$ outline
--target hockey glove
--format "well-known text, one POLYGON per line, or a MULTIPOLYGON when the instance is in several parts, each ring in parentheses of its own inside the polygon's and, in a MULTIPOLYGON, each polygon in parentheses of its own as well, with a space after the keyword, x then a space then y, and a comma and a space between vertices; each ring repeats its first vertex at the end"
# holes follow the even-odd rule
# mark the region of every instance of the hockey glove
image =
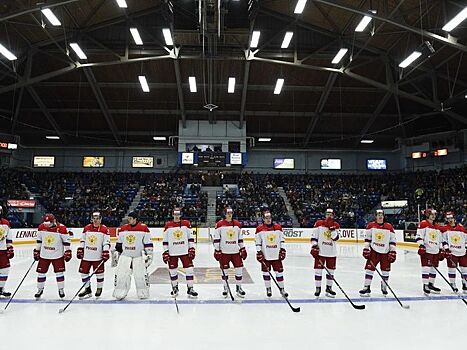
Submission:
POLYGON ((281 248, 279 252, 279 260, 283 261, 286 257, 286 250, 283 248, 281 248))
POLYGON ((77 250, 77 258, 79 259, 83 259, 84 257, 84 249, 83 247, 79 247, 77 250))

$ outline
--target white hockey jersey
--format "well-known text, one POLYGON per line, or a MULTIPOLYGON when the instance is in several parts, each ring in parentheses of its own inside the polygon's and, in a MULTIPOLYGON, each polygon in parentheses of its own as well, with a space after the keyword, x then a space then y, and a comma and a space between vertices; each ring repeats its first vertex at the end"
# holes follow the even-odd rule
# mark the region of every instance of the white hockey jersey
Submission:
POLYGON ((170 256, 182 256, 188 254, 188 249, 194 247, 194 238, 193 233, 190 222, 187 220, 182 220, 178 222, 171 221, 167 222, 164 228, 163 237, 163 247, 164 251, 168 251, 170 256))
POLYGON ((8 246, 11 246, 13 242, 12 241, 11 233, 10 229, 10 225, 7 219, 0 218, 0 250, 7 250, 8 246))
POLYGON ((40 251, 40 258, 47 259, 51 260, 60 258, 64 256, 64 251, 70 249, 70 238, 67 229, 64 225, 58 223, 53 227, 47 227, 43 224, 39 225, 38 229, 37 238, 37 245, 36 249, 40 251))
POLYGON ((262 224, 256 228, 256 233, 255 240, 256 248, 257 252, 261 251, 263 253, 265 260, 272 261, 279 259, 279 255, 280 249, 284 247, 284 237, 281 225, 277 224, 265 225, 267 224, 262 224))
POLYGON ((110 250, 110 236, 108 228, 104 225, 99 225, 98 227, 94 227, 93 224, 89 224, 83 229, 83 233, 80 240, 80 247, 84 248, 84 255, 83 260, 90 261, 100 261, 102 258, 102 252, 105 250, 110 250))
POLYGON ((144 249, 147 254, 152 254, 153 248, 153 242, 152 244, 149 228, 144 223, 138 223, 133 226, 128 224, 124 225, 119 229, 117 243, 122 245, 122 255, 134 258, 143 256, 142 255, 144 249))
POLYGON ((225 254, 234 254, 239 253, 240 248, 244 247, 243 235, 241 229, 241 225, 236 219, 230 222, 226 220, 221 220, 215 224, 216 226, 214 234, 214 245, 215 249, 220 251, 225 254))
POLYGON ((441 227, 437 224, 431 224, 428 220, 423 220, 419 225, 417 230, 416 237, 416 241, 419 245, 423 244, 426 248, 426 252, 430 254, 438 254, 440 250, 443 238, 441 231, 441 227))
POLYGON ((312 231, 311 236, 311 240, 312 246, 318 245, 319 251, 319 255, 325 257, 336 257, 337 255, 336 241, 339 239, 340 226, 337 222, 333 221, 331 225, 335 227, 334 231, 329 229, 330 223, 323 220, 317 220, 312 231))
POLYGON ((386 222, 379 224, 375 221, 368 223, 365 233, 365 247, 369 247, 378 253, 385 254, 389 253, 389 251, 396 250, 396 238, 394 229, 391 224, 386 222))
POLYGON ((466 254, 467 242, 467 233, 463 225, 458 224, 455 226, 447 225, 442 227, 443 237, 443 246, 445 249, 449 249, 454 256, 461 257, 466 254))

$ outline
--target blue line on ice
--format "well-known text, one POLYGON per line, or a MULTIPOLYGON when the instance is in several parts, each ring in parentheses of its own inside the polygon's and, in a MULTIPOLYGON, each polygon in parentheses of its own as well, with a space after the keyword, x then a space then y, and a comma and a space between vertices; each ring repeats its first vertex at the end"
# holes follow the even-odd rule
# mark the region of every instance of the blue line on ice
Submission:
MULTIPOLYGON (((174 300, 170 299, 154 300, 156 299, 140 300, 104 300, 89 299, 85 300, 76 300, 72 303, 79 304, 116 304, 128 305, 135 304, 172 304, 174 300)), ((461 299, 461 296, 452 295, 450 296, 437 296, 427 297, 423 296, 409 297, 400 297, 399 300, 409 302, 416 301, 440 301, 461 299)), ((330 299, 318 298, 320 299, 289 299, 290 302, 294 304, 307 304, 330 303, 348 303, 347 299, 340 298, 330 299)), ((45 304, 64 304, 70 300, 42 299, 37 301, 33 299, 14 299, 11 303, 26 304, 34 304, 38 303, 45 304)), ((177 299, 178 304, 193 304, 200 305, 204 304, 208 305, 217 304, 236 304, 229 299, 223 300, 183 300, 177 299)), ((278 304, 285 303, 285 300, 281 299, 235 299, 238 300, 243 304, 278 304)), ((379 297, 373 298, 356 298, 352 299, 353 302, 358 303, 391 302, 396 302, 395 298, 387 297, 379 297)), ((0 299, 0 303, 6 303, 9 299, 0 299)))

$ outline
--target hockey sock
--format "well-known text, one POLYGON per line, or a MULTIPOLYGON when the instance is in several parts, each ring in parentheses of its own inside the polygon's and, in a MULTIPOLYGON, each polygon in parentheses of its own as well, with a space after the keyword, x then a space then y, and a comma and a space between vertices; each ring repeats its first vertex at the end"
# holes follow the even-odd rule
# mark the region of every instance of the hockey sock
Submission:
POLYGON ((315 285, 316 287, 320 287, 321 286, 322 276, 323 269, 315 269, 315 285))
POLYGON ((332 269, 328 269, 331 274, 326 273, 326 286, 332 287, 333 283, 333 279, 334 271, 336 270, 332 269))
POLYGON ((9 270, 9 268, 2 268, 4 269, 0 269, 0 288, 4 288, 5 285, 8 278, 9 270))
POLYGON ((373 277, 374 271, 367 269, 365 271, 365 277, 364 286, 367 287, 371 286, 372 281, 373 277))
POLYGON ((235 268, 235 274, 236 284, 237 286, 241 286, 242 282, 242 279, 243 267, 238 267, 240 268, 235 268))
POLYGON ((172 269, 170 269, 170 273, 171 283, 174 285, 172 286, 177 286, 178 284, 178 272, 176 268, 172 269))
POLYGON ((193 279, 194 281, 193 272, 193 267, 189 267, 185 269, 186 278, 187 286, 189 287, 193 287, 193 279))
POLYGON ((460 267, 460 269, 462 273, 462 280, 463 284, 467 286, 467 267, 460 267))
POLYGON ((422 280, 424 285, 428 285, 428 284, 430 277, 430 267, 426 266, 423 266, 422 269, 422 280))
POLYGON ((38 273, 37 282, 37 288, 39 289, 43 289, 46 281, 46 274, 44 273, 38 273))
POLYGON ((58 289, 63 289, 64 287, 64 283, 65 279, 64 274, 63 272, 60 272, 56 273, 56 278, 58 289))
POLYGON ((223 273, 222 277, 223 283, 224 284, 224 288, 227 288, 228 274, 228 270, 224 270, 225 275, 225 277, 223 273))
POLYGON ((103 288, 104 280, 104 273, 98 273, 100 274, 96 274, 97 286, 97 288, 103 288))
POLYGON ((90 286, 90 282, 89 275, 87 274, 81 274, 82 282, 85 283, 86 283, 84 287, 84 288, 88 288, 90 286))
POLYGON ((434 285, 436 277, 436 271, 434 267, 430 267, 429 282, 433 284, 434 285))
POLYGON ((271 278, 268 272, 263 272, 263 278, 266 288, 270 288, 271 286, 271 278))
MULTIPOLYGON (((389 271, 381 271, 383 278, 384 282, 385 280, 387 284, 388 281, 389 279, 389 271)), ((386 288, 386 284, 384 283, 383 284, 386 288)))
POLYGON ((448 274, 449 280, 451 284, 455 284, 456 278, 456 269, 454 268, 449 267, 448 270, 448 274))
POLYGON ((276 279, 280 288, 284 288, 284 281, 283 272, 276 272, 276 279))

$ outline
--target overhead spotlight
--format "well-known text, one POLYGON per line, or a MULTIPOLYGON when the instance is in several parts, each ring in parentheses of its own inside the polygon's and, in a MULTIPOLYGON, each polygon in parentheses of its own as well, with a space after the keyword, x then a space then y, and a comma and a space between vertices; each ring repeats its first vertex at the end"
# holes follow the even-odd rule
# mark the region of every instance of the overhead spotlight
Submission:
POLYGON ((259 139, 258 137, 258 141, 261 142, 270 142, 271 140, 271 138, 260 137, 259 139))
POLYGON ((304 10, 305 6, 307 2, 307 0, 298 0, 294 11, 295 14, 301 14, 304 10))
POLYGON ((253 31, 251 39, 250 46, 252 48, 256 48, 258 46, 260 35, 261 34, 260 31, 253 31))
POLYGON ((128 7, 126 1, 127 0, 116 0, 117 4, 120 8, 126 8, 128 7))
POLYGON ((284 79, 282 78, 278 78, 276 82, 275 88, 274 90, 274 94, 278 95, 279 94, 280 94, 284 83, 284 79))
POLYGON ((414 51, 413 53, 409 55, 406 59, 402 61, 399 65, 400 68, 405 68, 407 67, 419 58, 422 54, 422 53, 418 51, 414 51))
POLYGON ((194 76, 190 76, 189 78, 189 82, 190 92, 196 93, 197 92, 196 79, 194 76))
POLYGON ((443 26, 442 30, 449 32, 453 30, 454 29, 467 18, 467 7, 466 7, 451 20, 444 26, 443 26))
POLYGON ((142 88, 143 92, 150 92, 150 90, 147 81, 146 77, 142 75, 138 76, 140 84, 142 88))
POLYGON ((87 57, 83 51, 77 43, 70 43, 70 46, 76 54, 80 59, 87 59, 87 57))
POLYGON ((169 28, 163 28, 162 30, 165 42, 166 42, 166 45, 171 46, 173 46, 173 41, 171 32, 169 28))
POLYGON ((346 54, 348 51, 348 49, 346 48, 341 48, 333 59, 332 62, 334 64, 335 64, 339 63, 346 54))
POLYGON ((228 84, 228 93, 234 93, 235 89, 236 78, 234 77, 229 77, 228 84))
POLYGON ((281 48, 288 48, 289 45, 294 34, 293 32, 286 32, 284 36, 283 43, 282 41, 281 48))
POLYGON ((50 8, 44 8, 46 9, 42 9, 41 11, 48 20, 53 26, 60 26, 61 24, 61 23, 55 15, 50 8))
POLYGON ((17 57, 10 51, 4 46, 1 43, 0 46, 0 53, 6 58, 11 61, 17 60, 17 57))
MULTIPOLYGON (((364 16, 360 22, 355 29, 355 32, 363 32, 369 24, 371 22, 372 18, 371 16, 364 16)), ((371 13, 376 14, 376 11, 374 10, 370 10, 371 13)))
POLYGON ((139 32, 137 28, 130 28, 130 32, 136 45, 143 45, 143 41, 142 40, 139 32))

